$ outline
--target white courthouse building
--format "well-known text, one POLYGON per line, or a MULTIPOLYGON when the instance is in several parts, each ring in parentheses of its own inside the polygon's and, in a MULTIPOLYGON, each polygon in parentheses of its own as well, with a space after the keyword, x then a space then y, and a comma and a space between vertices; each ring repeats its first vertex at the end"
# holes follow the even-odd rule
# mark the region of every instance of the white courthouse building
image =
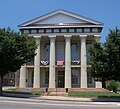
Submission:
POLYGON ((89 88, 101 88, 102 86, 101 82, 95 82, 94 80, 88 72, 89 67, 90 69, 89 60, 89 45, 95 41, 99 41, 103 27, 103 23, 99 22, 83 16, 70 12, 60 9, 36 18, 24 23, 19 25, 19 29, 23 35, 24 33, 29 35, 29 37, 34 37, 38 46, 37 47, 36 51, 36 55, 32 61, 23 66, 21 66, 20 73, 20 78, 19 87, 22 88, 30 87, 35 88, 89 88))

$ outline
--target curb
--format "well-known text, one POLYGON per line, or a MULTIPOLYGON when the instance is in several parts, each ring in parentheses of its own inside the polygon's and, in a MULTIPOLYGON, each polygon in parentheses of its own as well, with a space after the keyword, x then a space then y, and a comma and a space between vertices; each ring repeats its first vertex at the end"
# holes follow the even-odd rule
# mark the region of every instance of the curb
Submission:
POLYGON ((29 99, 30 98, 31 99, 44 100, 59 101, 66 101, 81 102, 120 102, 120 98, 110 98, 112 97, 104 98, 105 97, 101 98, 96 97, 86 98, 74 97, 70 97, 56 96, 36 96, 38 95, 34 96, 29 96, 31 95, 26 96, 22 96, 19 94, 7 94, 7 97, 12 97, 21 98, 25 98, 29 99))
POLYGON ((46 98, 40 97, 32 97, 32 99, 45 100, 58 101, 67 101, 80 102, 120 102, 120 98, 96 98, 98 97, 90 98, 85 98, 71 97, 70 98, 68 97, 64 98, 66 99, 62 99, 57 96, 55 96, 59 98, 55 99, 57 98, 51 98, 47 97, 49 98, 45 97, 46 98))

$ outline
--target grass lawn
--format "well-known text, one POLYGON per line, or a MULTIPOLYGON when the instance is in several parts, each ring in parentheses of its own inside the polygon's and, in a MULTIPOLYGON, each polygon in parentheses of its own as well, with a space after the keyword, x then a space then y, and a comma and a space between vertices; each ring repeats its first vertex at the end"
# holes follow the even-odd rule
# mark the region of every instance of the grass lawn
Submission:
POLYGON ((38 91, 32 91, 31 94, 34 95, 42 95, 46 92, 38 91))
POLYGON ((74 97, 119 97, 120 99, 120 94, 119 94, 112 92, 69 92, 69 96, 74 97))
POLYGON ((32 91, 26 92, 22 92, 16 88, 12 89, 7 89, 3 91, 4 95, 6 96, 10 96, 23 97, 29 97, 37 95, 38 96, 42 95, 46 92, 38 91, 32 91))

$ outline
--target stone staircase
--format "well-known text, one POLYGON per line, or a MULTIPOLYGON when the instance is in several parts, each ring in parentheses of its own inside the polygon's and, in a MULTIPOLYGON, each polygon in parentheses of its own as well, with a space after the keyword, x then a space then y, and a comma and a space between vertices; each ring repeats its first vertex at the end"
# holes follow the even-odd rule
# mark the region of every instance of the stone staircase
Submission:
POLYGON ((44 94, 47 96, 68 96, 68 93, 64 92, 49 92, 44 94))

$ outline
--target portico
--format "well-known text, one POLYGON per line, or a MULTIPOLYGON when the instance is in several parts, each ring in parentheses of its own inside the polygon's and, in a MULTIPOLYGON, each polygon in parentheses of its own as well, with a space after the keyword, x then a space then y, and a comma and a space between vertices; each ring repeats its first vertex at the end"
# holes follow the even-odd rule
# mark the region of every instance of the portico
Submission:
POLYGON ((20 88, 30 87, 37 88, 45 87, 54 88, 60 87, 61 88, 70 88, 74 87, 79 88, 84 88, 95 87, 99 88, 101 87, 101 83, 97 84, 97 86, 94 85, 96 84, 94 80, 87 71, 88 70, 90 66, 88 62, 89 60, 89 48, 88 46, 96 40, 96 41, 100 40, 97 38, 101 37, 101 32, 103 25, 102 23, 98 22, 82 16, 77 15, 73 13, 63 10, 57 10, 53 12, 27 22, 20 25, 19 26, 20 29, 23 34, 25 33, 29 34, 30 37, 34 37, 37 45, 36 54, 32 63, 27 63, 26 65, 22 66, 21 65, 20 76, 20 88))

